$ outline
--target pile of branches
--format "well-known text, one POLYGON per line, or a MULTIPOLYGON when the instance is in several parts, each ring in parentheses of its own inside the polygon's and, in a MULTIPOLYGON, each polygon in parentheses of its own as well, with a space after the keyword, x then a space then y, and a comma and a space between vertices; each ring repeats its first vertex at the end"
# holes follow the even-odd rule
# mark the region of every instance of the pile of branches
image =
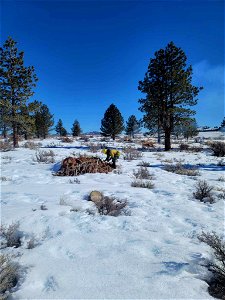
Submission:
POLYGON ((63 160, 62 164, 59 170, 55 175, 58 176, 76 176, 88 173, 108 173, 112 171, 113 169, 111 165, 107 162, 104 161, 97 157, 90 157, 80 156, 79 158, 71 157, 69 157, 63 160))

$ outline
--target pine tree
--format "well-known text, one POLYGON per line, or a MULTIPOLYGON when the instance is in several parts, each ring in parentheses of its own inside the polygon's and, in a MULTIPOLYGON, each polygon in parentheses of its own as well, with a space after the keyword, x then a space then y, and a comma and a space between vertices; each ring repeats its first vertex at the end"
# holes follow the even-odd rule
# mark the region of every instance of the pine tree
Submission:
POLYGON ((10 36, 4 44, 2 48, 0 48, 0 87, 1 95, 0 106, 3 107, 3 117, 4 125, 8 125, 12 129, 13 135, 13 143, 14 147, 18 147, 18 126, 25 126, 27 121, 27 115, 23 115, 22 111, 27 104, 28 99, 34 94, 33 89, 36 85, 37 78, 34 72, 34 66, 26 67, 24 65, 24 52, 19 52, 15 45, 17 44, 10 36))
POLYGON ((225 127, 225 116, 223 120, 221 123, 220 127, 223 127, 221 128, 225 127))
POLYGON ((61 119, 60 118, 57 124, 55 129, 56 133, 60 135, 61 136, 62 136, 62 132, 64 128, 63 127, 63 123, 61 119))
POLYGON ((53 126, 54 122, 53 116, 50 112, 48 106, 44 104, 43 103, 40 107, 40 108, 36 113, 34 117, 35 121, 35 126, 36 134, 38 138, 40 137, 45 139, 47 136, 51 127, 53 126))
POLYGON ((75 120, 71 129, 72 130, 72 134, 75 138, 76 137, 80 135, 82 131, 80 126, 80 122, 79 124, 78 120, 75 120))
POLYGON ((191 119, 186 123, 187 124, 183 126, 183 133, 184 139, 185 137, 188 141, 189 138, 197 136, 199 132, 197 128, 197 124, 195 119, 191 119))
POLYGON ((115 139, 116 135, 121 133, 124 129, 124 121, 122 116, 120 112, 117 107, 113 104, 111 104, 104 114, 104 118, 101 121, 101 128, 100 128, 102 136, 109 136, 113 138, 114 141, 115 139))
POLYGON ((68 134, 66 129, 63 127, 62 126, 61 135, 62 136, 64 137, 68 135, 66 134, 68 134))
POLYGON ((126 123, 126 128, 125 130, 127 135, 129 135, 134 138, 134 134, 138 133, 139 131, 140 133, 140 121, 138 121, 134 115, 131 115, 128 119, 128 121, 126 123))
POLYGON ((144 114, 143 120, 146 128, 151 129, 152 125, 158 128, 158 130, 162 129, 165 135, 165 149, 166 151, 171 149, 171 134, 177 124, 184 123, 186 119, 195 114, 195 111, 191 110, 190 107, 197 104, 197 96, 202 87, 199 88, 192 85, 192 66, 186 67, 186 62, 187 58, 183 50, 175 46, 173 42, 170 42, 165 49, 161 49, 155 53, 155 57, 150 59, 150 61, 147 72, 145 75, 144 80, 139 82, 139 90, 146 94, 146 98, 138 100, 141 105, 140 109, 144 114))

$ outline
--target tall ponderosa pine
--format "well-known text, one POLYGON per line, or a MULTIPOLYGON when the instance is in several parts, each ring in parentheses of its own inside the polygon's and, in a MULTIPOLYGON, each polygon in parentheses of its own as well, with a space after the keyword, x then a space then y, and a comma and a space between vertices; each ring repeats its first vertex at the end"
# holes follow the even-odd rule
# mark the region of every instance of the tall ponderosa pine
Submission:
POLYGON ((136 119, 135 115, 131 115, 128 119, 127 123, 126 121, 126 126, 125 130, 127 135, 129 135, 134 138, 134 134, 139 133, 140 131, 140 127, 141 127, 140 123, 141 122, 136 119))
POLYGON ((120 112, 117 107, 113 104, 111 104, 104 114, 104 117, 101 121, 101 128, 100 128, 102 136, 109 136, 113 138, 114 141, 116 136, 116 135, 120 134, 124 129, 124 121, 122 116, 120 112))
POLYGON ((187 67, 186 64, 187 57, 182 49, 175 46, 173 42, 170 42, 165 49, 161 49, 155 53, 155 58, 151 58, 144 80, 139 82, 139 90, 146 94, 146 98, 138 100, 141 105, 140 109, 144 114, 143 120, 146 128, 151 129, 151 126, 155 126, 159 129, 162 129, 165 135, 165 150, 171 150, 171 134, 175 125, 183 123, 191 116, 195 114, 195 111, 191 110, 190 107, 197 104, 197 96, 202 87, 197 87, 192 85, 192 66, 187 67))
POLYGON ((60 118, 57 124, 56 123, 56 128, 55 129, 56 133, 60 135, 61 137, 62 135, 63 129, 64 129, 62 120, 60 118))
POLYGON ((79 136, 81 133, 82 132, 79 121, 77 120, 75 120, 73 124, 71 129, 72 131, 72 135, 75 137, 79 136))
POLYGON ((35 119, 35 128, 37 137, 46 138, 49 132, 51 127, 53 126, 54 122, 53 116, 50 112, 48 106, 44 104, 43 103, 40 107, 40 108, 36 113, 34 117, 35 119))
POLYGON ((13 135, 13 143, 14 147, 18 147, 18 128, 25 125, 27 121, 27 115, 25 116, 23 115, 22 110, 26 104, 29 98, 34 94, 33 89, 36 85, 37 78, 34 72, 34 66, 26 67, 24 65, 24 52, 18 52, 18 49, 16 47, 16 43, 13 39, 9 37, 4 44, 2 48, 0 48, 0 86, 1 96, 0 105, 3 109, 3 118, 4 124, 8 126, 12 129, 13 135))

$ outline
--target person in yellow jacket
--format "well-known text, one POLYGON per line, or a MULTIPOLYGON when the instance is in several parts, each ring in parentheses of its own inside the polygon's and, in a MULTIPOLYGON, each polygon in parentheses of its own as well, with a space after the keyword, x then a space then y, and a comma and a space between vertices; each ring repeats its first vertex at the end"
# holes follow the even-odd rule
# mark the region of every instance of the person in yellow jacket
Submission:
POLYGON ((103 153, 107 155, 106 159, 104 160, 108 162, 111 160, 112 160, 112 167, 115 168, 116 168, 116 162, 120 155, 120 152, 119 151, 115 149, 111 149, 107 148, 108 149, 103 149, 102 152, 103 153))

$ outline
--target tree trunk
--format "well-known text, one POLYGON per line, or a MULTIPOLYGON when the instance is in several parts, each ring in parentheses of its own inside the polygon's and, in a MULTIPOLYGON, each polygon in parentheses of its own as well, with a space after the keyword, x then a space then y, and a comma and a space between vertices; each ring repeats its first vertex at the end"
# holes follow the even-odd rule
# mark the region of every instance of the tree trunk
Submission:
POLYGON ((4 138, 7 138, 7 132, 6 125, 3 125, 3 129, 2 133, 4 138))
POLYGON ((115 134, 112 134, 112 139, 115 140, 115 134))
POLYGON ((171 133, 170 129, 167 128, 165 131, 165 151, 169 151, 171 148, 171 133))
POLYGON ((18 140, 17 127, 15 123, 14 123, 12 127, 13 131, 13 144, 14 148, 18 148, 19 147, 18 140))
POLYGON ((158 144, 162 143, 161 142, 160 130, 159 127, 157 132, 158 134, 158 144))

